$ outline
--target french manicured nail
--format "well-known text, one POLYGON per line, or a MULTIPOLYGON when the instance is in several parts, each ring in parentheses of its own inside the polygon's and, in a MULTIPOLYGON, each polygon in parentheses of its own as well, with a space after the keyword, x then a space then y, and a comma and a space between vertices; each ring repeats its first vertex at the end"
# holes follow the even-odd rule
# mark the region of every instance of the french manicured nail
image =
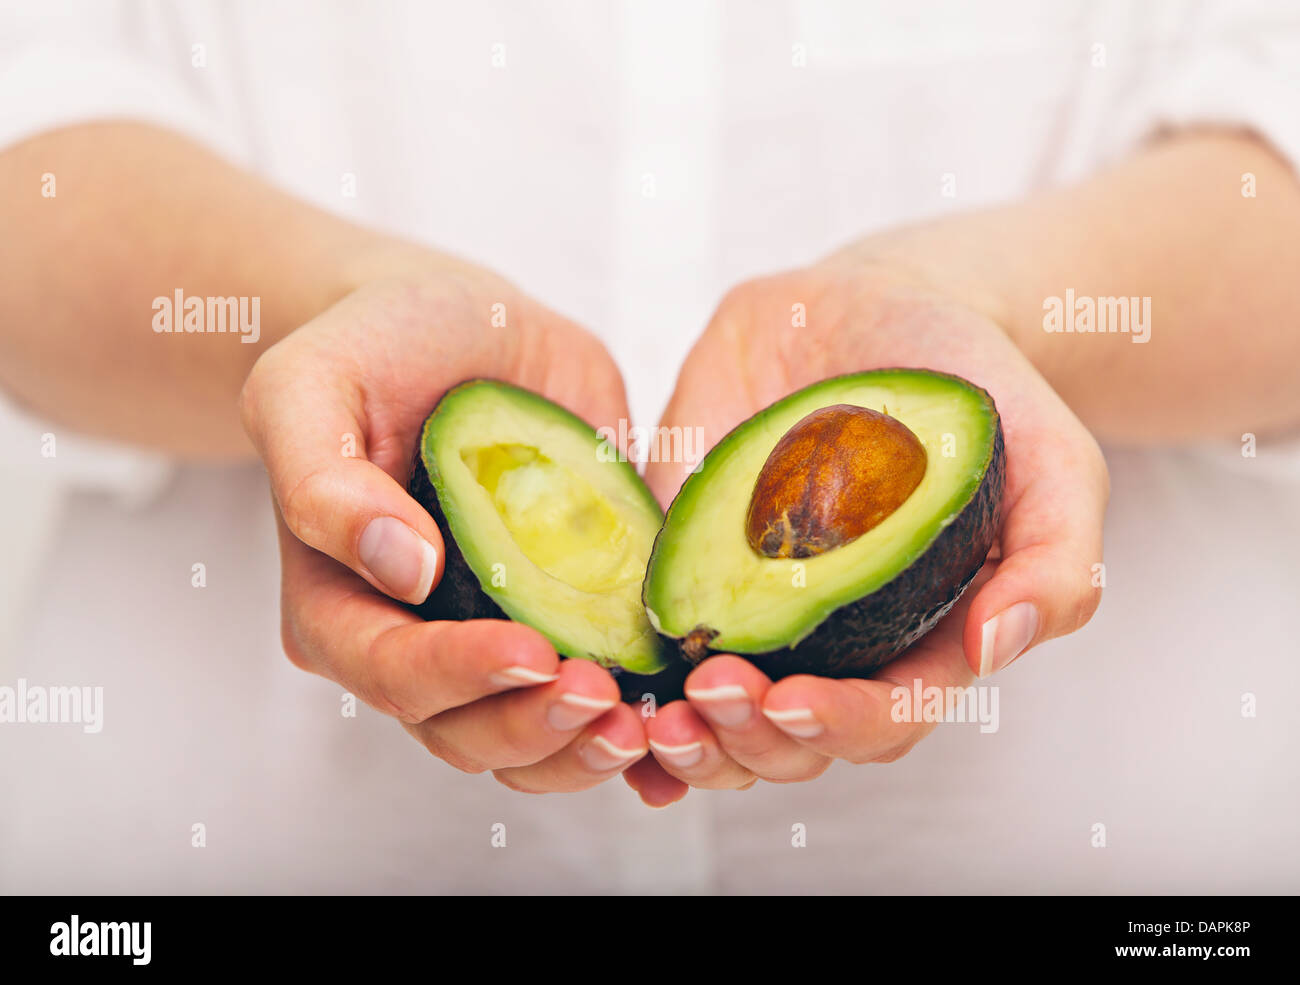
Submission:
POLYGON ((551 727, 559 731, 571 731, 586 725, 617 704, 617 700, 600 699, 573 693, 564 693, 550 707, 547 712, 547 720, 551 727))
POLYGON ((698 702, 703 713, 711 722, 725 728, 734 728, 743 725, 749 721, 753 713, 753 703, 745 689, 739 685, 723 685, 714 688, 686 690, 687 697, 693 702, 698 702))
POLYGON ((1002 669, 1024 652, 1037 634, 1039 626, 1039 613, 1031 602, 1022 602, 1013 605, 986 621, 982 628, 980 669, 979 676, 983 678, 1002 669))
POLYGON ((431 589, 437 562, 436 548, 403 522, 393 517, 382 516, 371 520, 363 532, 358 547, 359 558, 372 575, 395 597, 418 603, 426 599, 431 589))
POLYGON ((803 708, 763 710, 763 715, 784 732, 796 738, 813 738, 823 733, 824 727, 815 717, 810 709, 803 708))
POLYGON ((636 749, 632 750, 620 748, 603 736, 597 734, 579 748, 579 754, 589 768, 597 772, 603 772, 627 765, 644 755, 645 749, 636 749))
POLYGON ((649 745, 654 751, 657 758, 674 767, 685 769, 695 766, 703 757, 703 743, 698 740, 690 743, 678 745, 669 745, 649 740, 649 745))
POLYGON ((553 682, 559 678, 559 673, 546 674, 524 666, 512 666, 497 671, 490 675, 489 681, 494 685, 501 687, 510 687, 529 686, 553 682))

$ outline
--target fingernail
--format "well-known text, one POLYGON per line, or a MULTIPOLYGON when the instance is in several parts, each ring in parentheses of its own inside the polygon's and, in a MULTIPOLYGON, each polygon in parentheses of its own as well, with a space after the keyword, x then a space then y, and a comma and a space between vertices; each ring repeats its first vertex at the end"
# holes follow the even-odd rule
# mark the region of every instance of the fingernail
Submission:
POLYGON ((366 526, 358 546, 359 558, 372 575, 395 597, 418 603, 426 599, 431 589, 437 561, 437 549, 404 522, 393 517, 382 516, 374 519, 366 526))
POLYGON ((784 732, 796 738, 813 738, 823 733, 824 728, 809 709, 805 708, 774 710, 763 709, 763 715, 784 732))
POLYGON ((603 736, 598 735, 593 737, 579 749, 579 754, 589 768, 598 772, 608 771, 628 764, 646 754, 644 749, 629 750, 618 747, 603 736))
POLYGON ((748 722, 752 716, 753 704, 748 694, 741 685, 724 685, 718 687, 703 689, 688 689, 686 693, 689 700, 701 703, 701 710, 710 721, 724 728, 735 728, 748 722))
POLYGON ((559 673, 547 674, 522 666, 512 666, 497 671, 491 674, 489 680, 493 685, 501 687, 514 687, 535 685, 553 682, 559 678, 559 673))
POLYGON ((649 739, 649 745, 659 759, 675 767, 685 769, 695 766, 703 757, 703 743, 698 740, 684 745, 667 745, 649 739))
POLYGON ((564 693, 550 707, 547 712, 547 720, 551 727, 560 731, 572 731, 585 725, 616 705, 618 700, 600 699, 573 693, 564 693))
POLYGON ((1002 669, 1024 652, 1037 633, 1039 625, 1039 614, 1032 602, 1022 602, 1013 605, 986 621, 982 628, 981 655, 979 676, 983 678, 1002 669))

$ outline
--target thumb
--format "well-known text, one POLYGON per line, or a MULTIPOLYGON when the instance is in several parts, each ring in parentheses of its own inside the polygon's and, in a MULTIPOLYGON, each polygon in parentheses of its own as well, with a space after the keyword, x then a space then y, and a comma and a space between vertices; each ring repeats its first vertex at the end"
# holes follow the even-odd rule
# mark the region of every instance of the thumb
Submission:
POLYGON ((1102 559, 1102 531, 1109 486, 1104 460, 1091 442, 1092 454, 1081 456, 1078 449, 1059 449, 1046 455, 1056 462, 1074 463, 1068 473, 1047 464, 1022 463, 1034 476, 1009 508, 1001 531, 1002 558, 993 577, 980 589, 968 613, 963 635, 963 647, 969 667, 982 678, 1004 668, 1037 643, 1076 631, 1089 621, 1101 600, 1096 570, 1102 559))
POLYGON ((268 469, 273 493, 286 526, 302 542, 344 564, 381 592, 414 605, 424 601, 442 576, 443 542, 435 521, 406 491, 401 483, 366 457, 364 415, 359 394, 299 372, 290 373, 269 364, 253 369, 241 395, 240 408, 244 426, 268 469))

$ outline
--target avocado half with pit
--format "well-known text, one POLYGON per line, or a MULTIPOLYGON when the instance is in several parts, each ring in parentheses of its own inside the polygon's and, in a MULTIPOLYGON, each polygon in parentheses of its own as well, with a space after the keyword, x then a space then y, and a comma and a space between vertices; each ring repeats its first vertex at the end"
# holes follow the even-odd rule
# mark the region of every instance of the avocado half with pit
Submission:
POLYGON ((534 393, 494 380, 471 380, 447 391, 425 423, 407 488, 434 518, 443 537, 446 558, 441 583, 417 611, 426 619, 510 618, 536 628, 566 657, 590 659, 622 675, 624 694, 635 694, 646 678, 677 662, 648 622, 640 597, 648 557, 663 517, 662 510, 631 464, 577 416, 534 393))
POLYGON ((642 597, 651 623, 694 664, 715 652, 741 653, 774 678, 801 672, 830 676, 866 676, 923 636, 949 611, 982 566, 997 533, 1004 482, 1004 445, 999 415, 988 392, 956 376, 915 369, 888 369, 829 378, 780 400, 730 431, 709 453, 672 502, 649 563, 642 597))

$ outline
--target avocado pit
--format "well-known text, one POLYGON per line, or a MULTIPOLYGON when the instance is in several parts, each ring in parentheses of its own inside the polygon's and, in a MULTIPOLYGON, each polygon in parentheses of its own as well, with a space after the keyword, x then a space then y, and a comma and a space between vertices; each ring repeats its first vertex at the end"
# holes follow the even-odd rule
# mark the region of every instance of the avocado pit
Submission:
POLYGON ((804 558, 817 556, 853 541, 882 522, 903 504, 919 485, 926 472, 927 456, 923 444, 907 426, 892 416, 861 406, 837 404, 818 409, 797 422, 774 446, 756 480, 746 519, 746 538, 753 551, 769 558, 804 558))

